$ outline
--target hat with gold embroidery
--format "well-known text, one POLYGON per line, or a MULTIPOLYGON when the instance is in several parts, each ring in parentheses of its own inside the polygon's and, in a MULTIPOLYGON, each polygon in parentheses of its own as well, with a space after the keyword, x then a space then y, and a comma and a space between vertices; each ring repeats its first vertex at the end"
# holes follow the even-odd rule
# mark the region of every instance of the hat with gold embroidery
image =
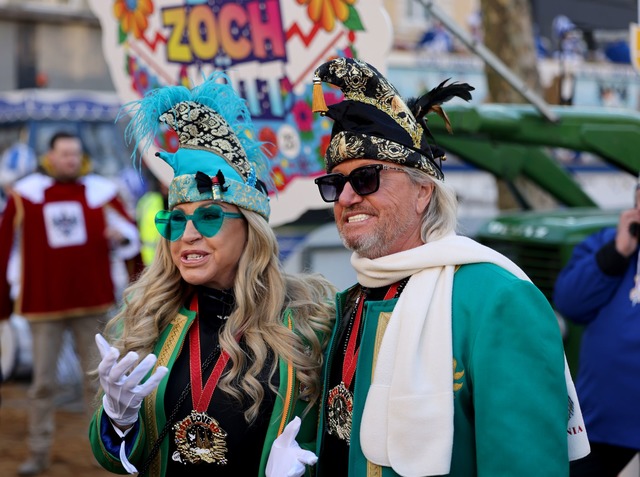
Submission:
POLYGON ((255 139, 256 135, 246 103, 233 89, 227 76, 222 73, 214 73, 202 84, 190 90, 183 86, 168 86, 152 90, 140 100, 125 105, 125 110, 133 115, 126 131, 127 139, 135 138, 136 146, 141 145, 144 152, 161 132, 163 125, 170 127, 177 133, 179 146, 176 152, 163 151, 155 154, 174 168, 174 176, 169 187, 168 204, 170 210, 177 204, 211 199, 233 204, 239 207, 256 212, 268 220, 270 212, 268 191, 264 181, 269 181, 269 162, 262 149, 262 144, 255 139))
POLYGON ((447 80, 424 95, 405 102, 393 85, 374 67, 361 60, 341 57, 322 64, 314 73, 313 111, 322 113, 334 120, 330 144, 325 155, 326 169, 329 173, 336 165, 346 160, 367 158, 381 160, 419 169, 440 181, 444 177, 439 162, 445 159, 444 151, 437 147, 427 126, 426 115, 431 112, 440 113, 449 129, 449 120, 440 105, 456 96, 469 101, 473 87, 465 83, 453 83, 446 85, 447 80), (344 95, 344 100, 334 105, 326 106, 321 88, 322 81, 339 87, 344 95))

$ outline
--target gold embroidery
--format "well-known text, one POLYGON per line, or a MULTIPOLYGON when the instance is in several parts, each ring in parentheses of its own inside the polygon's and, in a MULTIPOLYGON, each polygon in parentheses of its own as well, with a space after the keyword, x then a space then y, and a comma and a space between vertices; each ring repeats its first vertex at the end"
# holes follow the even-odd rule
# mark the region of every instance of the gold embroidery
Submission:
MULTIPOLYGON (((184 315, 179 315, 172 323, 172 327, 165 341, 164 345, 158 354, 158 358, 153 371, 155 372, 158 366, 167 366, 172 353, 175 349, 183 332, 185 326, 188 321, 184 315)), ((157 421, 151 416, 155 416, 156 409, 157 387, 144 400, 146 415, 147 415, 146 424, 148 435, 148 442, 155 442, 158 436, 157 421)), ((160 475, 161 464, 159 452, 154 459, 150 466, 150 475, 160 475)))
POLYGON ((458 391, 463 387, 463 383, 461 381, 460 383, 454 382, 461 380, 466 372, 464 370, 457 372, 456 371, 457 365, 457 361, 454 357, 453 362, 453 373, 454 381, 453 388, 454 392, 458 391))
MULTIPOLYGON (((277 435, 280 436, 284 430, 289 416, 289 410, 291 406, 293 390, 295 386, 294 381, 294 369, 292 361, 287 361, 287 378, 288 380, 286 393, 283 405, 283 413, 277 435)), ((293 322, 290 309, 286 311, 287 327, 291 330, 293 330, 293 322)))
POLYGON ((367 461, 367 477, 382 477, 382 467, 378 465, 374 464, 369 461, 367 461))
MULTIPOLYGON (((375 368, 377 360, 383 337, 391 317, 391 312, 381 312, 379 315, 374 345, 374 351, 372 363, 372 379, 375 368)), ((367 477, 382 477, 382 467, 367 460, 367 477)))
POLYGON ((248 178, 252 168, 247 158, 246 153, 240 141, 225 119, 210 107, 191 101, 183 101, 175 104, 172 108, 161 115, 158 120, 167 124, 175 130, 179 137, 181 148, 211 150, 220 155, 246 179, 248 178))
POLYGON ((400 97, 396 89, 383 77, 376 75, 366 63, 356 60, 349 66, 344 58, 335 61, 330 67, 330 71, 338 78, 343 79, 347 87, 343 90, 345 98, 369 104, 385 112, 411 136, 414 146, 419 149, 421 143, 422 129, 405 103, 400 97), (370 81, 377 79, 375 97, 370 97, 365 94, 370 81))
POLYGON ((383 312, 379 314, 379 319, 374 344, 374 349, 372 365, 372 379, 373 377, 373 371, 375 368, 377 360, 383 337, 390 320, 391 316, 391 312, 383 312))
POLYGON ((371 105, 381 110, 387 114, 409 134, 415 147, 419 149, 422 133, 422 127, 418 125, 406 106, 399 110, 396 102, 395 108, 389 104, 379 102, 379 100, 375 98, 371 98, 360 92, 357 93, 345 94, 345 97, 371 105))

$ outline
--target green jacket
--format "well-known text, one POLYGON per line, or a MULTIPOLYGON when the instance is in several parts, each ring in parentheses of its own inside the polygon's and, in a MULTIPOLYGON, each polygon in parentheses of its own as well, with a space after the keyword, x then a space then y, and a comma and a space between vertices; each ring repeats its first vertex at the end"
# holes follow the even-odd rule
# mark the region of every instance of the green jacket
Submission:
MULTIPOLYGON (((450 476, 463 477, 538 477, 542 476, 559 477, 568 475, 567 421, 568 403, 564 372, 564 353, 560 331, 554 313, 546 299, 533 284, 519 279, 496 265, 482 263, 461 266, 454 275, 452 316, 453 348, 452 378, 454 382, 454 437, 450 476)), ((354 401, 348 475, 354 477, 398 475, 390 468, 377 466, 367 461, 360 447, 360 423, 376 357, 381 340, 376 340, 384 331, 397 300, 365 302, 362 335, 354 386, 354 401)), ((345 315, 345 307, 352 302, 359 290, 357 286, 337 295, 337 330, 345 315)), ((325 421, 326 388, 323 393, 318 438, 318 476, 325 476, 322 465, 325 458, 321 452, 325 421)), ((334 352, 335 335, 331 338, 324 376, 326 384, 334 352)))
MULTIPOLYGON (((282 432, 284 428, 296 415, 301 417, 302 423, 297 439, 301 447, 311 450, 315 449, 315 438, 317 422, 317 407, 315 407, 302 418, 302 413, 308 404, 298 399, 299 383, 295 377, 296 373, 292 364, 279 360, 280 384, 262 452, 259 477, 264 476, 269 453, 274 440, 282 432)), ((159 433, 165 425, 167 418, 164 407, 164 396, 168 379, 163 379, 157 389, 144 399, 140 412, 140 430, 127 457, 130 462, 140 469, 159 433)), ((195 312, 183 308, 178 316, 162 333, 154 349, 154 353, 158 358, 156 366, 163 365, 171 369, 181 350, 189 329, 195 318, 195 312)), ((118 455, 109 452, 103 441, 100 430, 103 409, 101 405, 92 418, 89 431, 90 442, 94 456, 103 467, 111 472, 119 474, 127 474, 122 465, 118 455)), ((149 470, 147 475, 152 476, 164 477, 168 459, 170 432, 163 440, 161 447, 149 470)), ((290 312, 285 312, 285 323, 293 330, 293 319, 290 312)))

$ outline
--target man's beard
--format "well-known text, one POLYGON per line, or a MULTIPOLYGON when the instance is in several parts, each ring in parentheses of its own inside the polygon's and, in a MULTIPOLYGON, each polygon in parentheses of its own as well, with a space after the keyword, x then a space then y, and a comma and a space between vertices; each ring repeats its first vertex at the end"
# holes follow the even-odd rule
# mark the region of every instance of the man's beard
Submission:
POLYGON ((364 258, 373 259, 379 258, 390 254, 389 250, 394 238, 405 234, 409 228, 409 224, 403 223, 395 215, 393 223, 383 227, 379 227, 370 233, 362 234, 356 237, 352 236, 348 237, 342 234, 341 229, 339 232, 343 245, 348 249, 357 253, 364 258))

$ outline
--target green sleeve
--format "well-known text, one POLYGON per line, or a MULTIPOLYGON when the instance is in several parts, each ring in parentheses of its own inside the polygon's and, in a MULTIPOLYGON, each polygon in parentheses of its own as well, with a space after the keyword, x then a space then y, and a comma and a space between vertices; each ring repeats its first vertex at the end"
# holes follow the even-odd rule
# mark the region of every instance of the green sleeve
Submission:
POLYGON ((476 312, 480 322, 475 339, 471 346, 468 368, 473 395, 478 477, 521 477, 546 475, 559 477, 568 475, 567 424, 568 401, 564 373, 564 355, 561 337, 555 316, 546 299, 531 283, 513 278, 503 281, 489 290, 481 290, 485 297, 476 312))
MULTIPOLYGON (((265 476, 266 465, 272 445, 284 427, 296 416, 301 417, 301 426, 296 439, 301 448, 315 452, 318 420, 318 402, 303 416, 308 403, 299 399, 299 382, 295 376, 295 369, 291 364, 279 359, 279 375, 280 383, 277 396, 263 448, 259 476, 265 476)), ((284 325, 294 329, 293 317, 291 311, 287 310, 283 317, 284 325)), ((308 465, 306 471, 307 476, 313 475, 313 470, 308 465)))
MULTIPOLYGON (((89 434, 90 444, 94 455, 99 464, 104 468, 113 473, 120 474, 129 474, 122 465, 119 456, 111 453, 107 450, 102 439, 100 428, 103 417, 103 409, 102 405, 93 415, 90 425, 89 434)), ((142 464, 142 460, 145 442, 145 434, 144 425, 140 424, 139 430, 132 447, 131 451, 127 457, 132 464, 138 467, 142 464)))

